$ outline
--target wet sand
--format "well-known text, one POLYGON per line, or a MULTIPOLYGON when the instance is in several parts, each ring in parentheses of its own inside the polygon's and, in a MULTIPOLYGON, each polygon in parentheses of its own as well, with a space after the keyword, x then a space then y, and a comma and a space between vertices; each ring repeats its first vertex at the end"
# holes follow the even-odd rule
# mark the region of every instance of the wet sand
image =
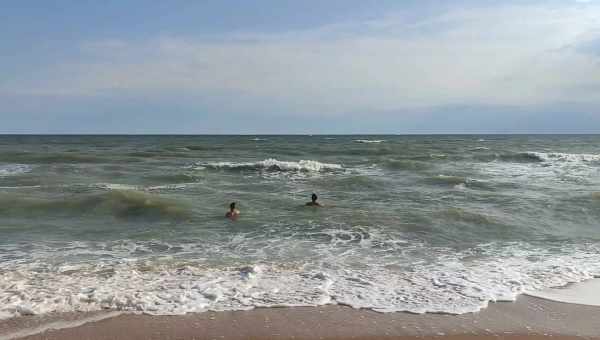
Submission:
POLYGON ((600 339, 600 307, 561 303, 522 295, 516 302, 494 303, 481 312, 461 315, 392 313, 385 314, 364 310, 358 310, 343 306, 264 308, 246 311, 211 312, 178 316, 155 316, 136 314, 111 315, 103 312, 57 314, 40 317, 36 316, 17 318, 0 322, 0 339, 16 338, 31 339, 97 340, 112 339, 341 339, 481 339, 600 339), (87 318, 100 319, 105 319, 84 323, 87 318))

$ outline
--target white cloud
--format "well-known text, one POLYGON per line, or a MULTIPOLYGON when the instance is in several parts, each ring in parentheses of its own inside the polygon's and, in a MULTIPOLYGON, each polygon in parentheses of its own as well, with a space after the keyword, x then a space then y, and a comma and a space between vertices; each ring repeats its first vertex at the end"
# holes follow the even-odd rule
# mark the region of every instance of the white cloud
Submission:
POLYGON ((187 96, 230 93, 230 99, 223 104, 236 109, 252 109, 251 105, 272 106, 287 112, 345 112, 423 109, 454 105, 541 107, 564 103, 579 105, 598 105, 600 101, 600 65, 596 56, 583 53, 572 47, 598 33, 600 28, 600 7, 594 4, 567 5, 497 5, 492 7, 458 8, 414 22, 404 20, 402 15, 390 15, 367 22, 335 24, 306 31, 277 34, 240 34, 216 37, 160 37, 146 41, 125 41, 114 39, 82 44, 83 57, 50 67, 41 74, 39 80, 11 84, 11 90, 41 94, 78 95, 99 95, 123 91, 142 94, 183 93, 187 96))

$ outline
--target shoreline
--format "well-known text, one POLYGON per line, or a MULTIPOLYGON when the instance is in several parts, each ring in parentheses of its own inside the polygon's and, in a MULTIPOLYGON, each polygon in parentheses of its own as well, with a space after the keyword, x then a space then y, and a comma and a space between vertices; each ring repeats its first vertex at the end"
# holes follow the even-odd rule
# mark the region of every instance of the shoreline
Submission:
POLYGON ((540 339, 550 337, 554 339, 600 339, 600 307, 557 302, 525 295, 521 295, 516 302, 502 302, 492 303, 485 309, 479 312, 458 315, 440 314, 381 313, 338 305, 330 305, 319 307, 295 307, 259 308, 247 311, 233 311, 194 313, 178 316, 155 316, 143 314, 122 314, 113 312, 69 313, 24 317, 0 321, 0 339, 49 339, 88 339, 93 340, 116 339, 290 339, 376 339, 381 338, 418 339, 540 339), (55 329, 61 321, 66 328, 55 329))

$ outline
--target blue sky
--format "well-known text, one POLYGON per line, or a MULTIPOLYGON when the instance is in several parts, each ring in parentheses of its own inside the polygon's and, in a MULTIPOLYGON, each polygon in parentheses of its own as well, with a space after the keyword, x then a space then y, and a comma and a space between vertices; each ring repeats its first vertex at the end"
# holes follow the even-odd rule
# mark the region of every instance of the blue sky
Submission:
POLYGON ((212 1, 2 1, 0 12, 0 133, 415 133, 600 133, 600 4, 598 0, 524 1, 388 1, 382 0, 280 1, 212 1))

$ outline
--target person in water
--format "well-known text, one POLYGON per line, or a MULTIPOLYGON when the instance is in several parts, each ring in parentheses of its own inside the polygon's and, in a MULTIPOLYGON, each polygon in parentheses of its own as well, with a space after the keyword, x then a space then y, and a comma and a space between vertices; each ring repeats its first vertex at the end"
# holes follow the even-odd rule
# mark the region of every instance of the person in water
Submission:
POLYGON ((236 208, 236 203, 234 202, 233 201, 230 205, 230 210, 226 213, 225 217, 228 218, 232 219, 236 219, 239 217, 240 213, 241 212, 237 209, 236 208))
POLYGON ((317 201, 318 197, 314 192, 311 197, 311 202, 307 202, 306 205, 307 206, 322 207, 322 205, 318 202, 317 201))

